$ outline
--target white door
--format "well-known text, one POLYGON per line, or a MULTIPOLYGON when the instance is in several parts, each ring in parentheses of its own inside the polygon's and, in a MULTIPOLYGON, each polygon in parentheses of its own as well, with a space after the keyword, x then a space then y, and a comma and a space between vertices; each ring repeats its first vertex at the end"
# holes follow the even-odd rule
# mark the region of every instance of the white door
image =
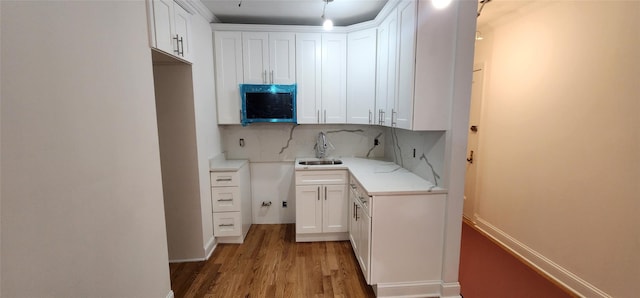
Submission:
POLYGON ((239 86, 243 81, 242 58, 242 41, 240 32, 230 32, 216 31, 214 33, 216 88, 218 124, 240 124, 240 116, 241 102, 239 86))
POLYGON ((417 1, 409 1, 402 4, 398 7, 398 24, 399 28, 398 45, 398 66, 397 95, 392 117, 392 126, 405 129, 411 129, 413 124, 414 82, 414 72, 416 61, 415 56, 416 13, 417 5, 417 1))
POLYGON ((295 33, 269 33, 269 50, 270 60, 269 83, 276 84, 295 84, 295 33))
POLYGON ((356 206, 357 202, 354 195, 350 195, 349 204, 349 231, 350 241, 355 254, 358 255, 360 239, 360 226, 356 218, 356 206))
POLYGON ((173 0, 153 0, 153 7, 155 34, 155 47, 158 49, 170 54, 174 55, 173 37, 174 27, 173 19, 174 13, 174 7, 173 0))
POLYGON ((267 71, 269 62, 268 33, 256 32, 242 32, 242 48, 244 83, 251 84, 264 84, 268 83, 268 71, 267 71))
POLYGON ((322 231, 326 233, 329 232, 348 232, 348 204, 347 187, 344 183, 343 185, 326 185, 321 188, 323 200, 323 227, 322 231))
MULTIPOLYGON (((381 125, 383 124, 382 114, 386 109, 388 99, 387 98, 388 71, 389 37, 388 19, 387 19, 378 27, 377 36, 377 50, 376 57, 377 55, 376 72, 376 95, 374 117, 374 123, 381 125)), ((394 13, 392 12, 388 18, 389 18, 394 13)))
POLYGON ((322 232, 322 205, 321 190, 322 186, 316 185, 311 185, 309 186, 296 186, 296 233, 300 234, 303 233, 318 233, 322 232))
POLYGON ((375 104, 376 72, 376 43, 377 33, 376 28, 372 28, 351 33, 348 34, 347 71, 347 123, 354 124, 374 124, 375 104))
POLYGON ((342 124, 346 123, 346 95, 347 39, 346 34, 323 34, 322 37, 322 100, 321 123, 327 123, 342 124))
POLYGON ((297 100, 297 122, 301 124, 308 124, 319 123, 319 115, 321 100, 321 62, 321 34, 315 33, 302 33, 296 35, 296 64, 297 100))
POLYGON ((175 16, 175 34, 178 40, 174 40, 175 46, 178 52, 176 54, 181 57, 189 61, 191 60, 191 51, 190 47, 191 33, 191 16, 188 12, 178 5, 174 5, 175 16))
POLYGON ((483 81, 483 70, 481 65, 474 67, 470 111, 470 117, 468 131, 467 158, 467 164, 465 180, 463 215, 468 219, 474 221, 475 219, 475 209, 477 201, 476 194, 476 179, 478 162, 476 157, 478 153, 478 136, 481 130, 480 123, 482 97, 483 81))

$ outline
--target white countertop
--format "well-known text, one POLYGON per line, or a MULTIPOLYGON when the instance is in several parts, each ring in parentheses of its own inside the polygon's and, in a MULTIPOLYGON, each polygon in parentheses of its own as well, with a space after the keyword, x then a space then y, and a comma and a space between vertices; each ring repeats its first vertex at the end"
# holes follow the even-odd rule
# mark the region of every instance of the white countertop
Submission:
POLYGON ((295 171, 302 171, 326 170, 337 169, 347 169, 367 191, 369 195, 387 195, 428 194, 447 193, 446 189, 436 186, 406 169, 392 162, 358 158, 338 158, 344 162, 339 165, 316 165, 310 166, 300 165, 298 161, 307 160, 319 160, 314 158, 298 158, 295 162, 295 171))
POLYGON ((210 162, 210 172, 220 172, 237 171, 243 166, 248 163, 248 160, 229 160, 218 158, 216 159, 211 159, 210 162))

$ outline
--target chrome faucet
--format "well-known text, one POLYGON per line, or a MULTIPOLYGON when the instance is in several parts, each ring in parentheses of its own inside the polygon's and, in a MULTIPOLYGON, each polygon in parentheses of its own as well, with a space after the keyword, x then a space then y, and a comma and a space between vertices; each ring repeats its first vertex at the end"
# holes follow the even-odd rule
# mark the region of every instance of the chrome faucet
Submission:
POLYGON ((326 135, 324 132, 320 132, 318 135, 316 142, 315 148, 316 158, 320 158, 322 159, 326 158, 327 150, 328 146, 329 146, 327 142, 326 135))

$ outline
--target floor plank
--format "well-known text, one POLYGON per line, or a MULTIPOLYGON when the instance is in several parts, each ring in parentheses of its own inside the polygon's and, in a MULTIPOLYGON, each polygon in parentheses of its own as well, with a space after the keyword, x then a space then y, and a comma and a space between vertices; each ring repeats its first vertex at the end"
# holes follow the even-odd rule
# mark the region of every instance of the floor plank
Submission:
POLYGON ((170 264, 170 269, 172 288, 176 297, 362 297, 375 297, 372 288, 365 282, 348 241, 333 242, 295 243, 295 224, 285 225, 252 225, 244 244, 219 244, 210 259, 202 262, 176 263, 170 264))

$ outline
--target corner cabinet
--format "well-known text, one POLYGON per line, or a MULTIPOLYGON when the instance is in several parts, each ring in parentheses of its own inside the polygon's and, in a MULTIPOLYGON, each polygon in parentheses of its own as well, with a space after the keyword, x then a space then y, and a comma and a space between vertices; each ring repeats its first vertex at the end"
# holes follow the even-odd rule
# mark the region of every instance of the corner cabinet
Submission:
POLYGON ((213 227, 214 235, 219 243, 242 243, 247 234, 252 222, 251 196, 250 181, 250 172, 248 163, 246 163, 236 171, 230 171, 210 172, 212 209, 213 215, 213 227))
POLYGON ((243 83, 242 39, 242 33, 230 31, 214 31, 214 38, 215 73, 217 105, 217 116, 218 124, 240 124, 241 103, 239 85, 243 83))
POLYGON ((348 214, 347 182, 347 170, 327 170, 325 171, 296 171, 295 175, 296 187, 296 242, 321 241, 327 241, 348 240, 348 214))
POLYGON ((191 62, 192 56, 190 44, 191 36, 191 14, 172 0, 150 0, 148 4, 150 32, 150 41, 151 47, 155 48, 172 56, 191 62))
POLYGON ((297 116, 299 124, 317 124, 321 123, 332 124, 346 124, 346 117, 347 95, 346 91, 347 83, 347 35, 338 33, 301 33, 296 35, 296 62, 297 102, 297 116))
POLYGON ((451 103, 456 34, 457 28, 457 3, 453 2, 448 9, 437 10, 427 1, 404 0, 400 2, 396 8, 383 22, 378 29, 378 72, 376 105, 378 124, 412 130, 445 130, 449 128, 451 103))

